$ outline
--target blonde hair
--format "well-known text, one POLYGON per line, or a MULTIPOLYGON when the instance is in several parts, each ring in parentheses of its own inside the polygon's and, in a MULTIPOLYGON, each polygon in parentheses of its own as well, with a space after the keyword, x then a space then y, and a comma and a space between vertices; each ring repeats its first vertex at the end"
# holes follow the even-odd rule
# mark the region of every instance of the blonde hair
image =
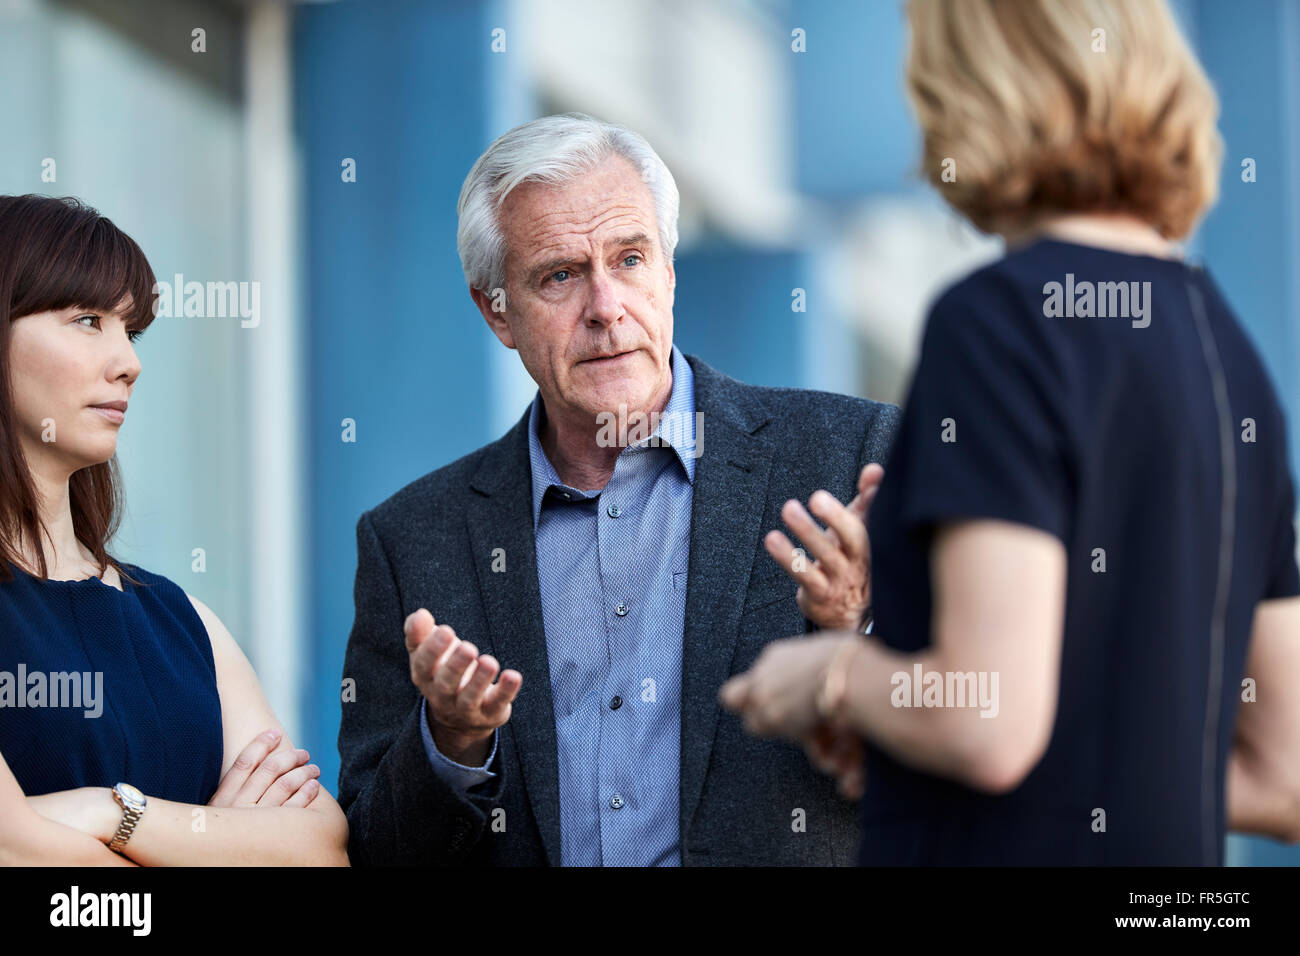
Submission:
POLYGON ((907 71, 908 92, 924 136, 923 172, 952 206, 985 232, 1003 232, 1026 227, 1046 214, 1072 212, 1128 213, 1149 222, 1167 239, 1183 238, 1215 199, 1223 144, 1216 128, 1218 99, 1162 0, 908 0, 911 42, 907 71))

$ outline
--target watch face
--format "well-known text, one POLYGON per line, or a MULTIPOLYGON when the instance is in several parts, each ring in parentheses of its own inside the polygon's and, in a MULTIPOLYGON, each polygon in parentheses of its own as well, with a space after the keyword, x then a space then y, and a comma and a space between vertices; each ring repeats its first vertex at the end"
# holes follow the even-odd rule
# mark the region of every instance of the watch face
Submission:
POLYGON ((146 802, 143 794, 137 789, 129 784, 119 783, 117 788, 122 797, 128 802, 137 805, 142 805, 146 802))

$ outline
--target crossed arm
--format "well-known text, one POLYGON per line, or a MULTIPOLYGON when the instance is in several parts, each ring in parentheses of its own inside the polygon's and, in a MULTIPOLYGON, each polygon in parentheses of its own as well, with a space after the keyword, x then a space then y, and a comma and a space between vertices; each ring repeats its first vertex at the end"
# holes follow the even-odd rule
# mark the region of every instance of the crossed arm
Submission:
POLYGON ((58 865, 73 866, 131 866, 135 864, 108 849, 105 843, 76 828, 42 816, 27 799, 4 759, 0 756, 0 866, 58 865))
POLYGON ((147 808, 123 851, 127 859, 107 849, 122 815, 108 787, 89 787, 26 798, 6 764, 0 758, 0 862, 21 864, 95 865, 347 865, 347 822, 335 799, 313 779, 304 751, 296 750, 274 714, 246 657, 217 616, 197 599, 191 599, 211 638, 223 724, 222 784, 210 805, 200 806, 163 800, 146 793, 147 808), (277 741, 261 734, 268 727, 280 732, 277 741))

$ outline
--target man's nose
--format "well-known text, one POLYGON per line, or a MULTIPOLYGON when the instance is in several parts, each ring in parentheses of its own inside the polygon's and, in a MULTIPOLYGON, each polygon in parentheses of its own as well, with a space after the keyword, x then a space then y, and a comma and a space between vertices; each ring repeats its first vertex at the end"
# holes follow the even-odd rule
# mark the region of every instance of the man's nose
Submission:
POLYGON ((607 272, 601 269, 592 270, 584 318, 591 325, 609 325, 622 317, 624 310, 619 297, 616 284, 607 272))

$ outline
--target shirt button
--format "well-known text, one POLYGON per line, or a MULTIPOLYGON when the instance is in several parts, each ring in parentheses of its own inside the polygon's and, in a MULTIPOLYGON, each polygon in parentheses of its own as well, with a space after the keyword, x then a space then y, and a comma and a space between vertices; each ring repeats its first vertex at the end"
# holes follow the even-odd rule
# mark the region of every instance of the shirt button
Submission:
POLYGON ((610 799, 609 803, 611 808, 617 810, 623 807, 624 803, 624 798, 616 792, 610 799))
POLYGON ((617 518, 622 514, 622 510, 617 504, 610 504, 607 509, 607 514, 612 518, 617 518))
POLYGON ((627 605, 623 603, 620 603, 616 606, 615 611, 616 615, 621 617, 626 615, 628 613, 629 609, 627 605))
POLYGON ((621 696, 616 695, 611 700, 609 705, 612 710, 616 710, 620 708, 623 702, 621 696))

